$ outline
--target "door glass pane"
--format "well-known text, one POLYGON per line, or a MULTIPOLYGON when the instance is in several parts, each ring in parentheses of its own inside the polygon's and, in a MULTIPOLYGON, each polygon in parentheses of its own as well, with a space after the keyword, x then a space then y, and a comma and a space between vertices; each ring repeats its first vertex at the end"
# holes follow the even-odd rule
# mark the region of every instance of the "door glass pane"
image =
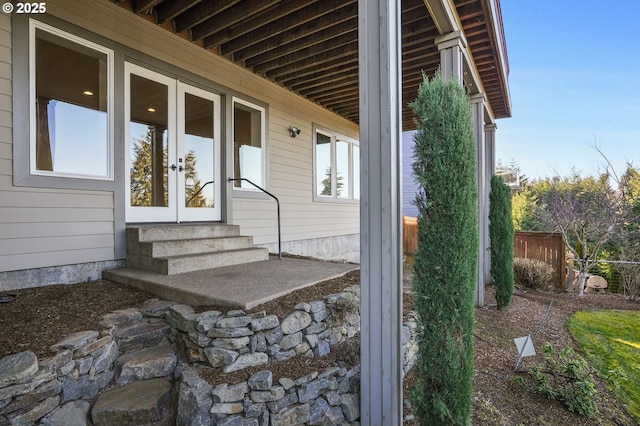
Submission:
POLYGON ((336 142, 336 194, 338 198, 350 198, 349 161, 349 144, 350 143, 338 140, 336 142))
POLYGON ((184 173, 185 185, 185 207, 214 207, 214 141, 213 137, 214 127, 214 102, 186 93, 185 98, 185 128, 184 143, 185 169, 184 173))
POLYGON ((320 133, 316 133, 315 159, 316 161, 316 195, 321 196, 332 196, 332 181, 331 158, 331 138, 328 136, 320 133))
POLYGON ((108 56, 104 53, 37 29, 35 42, 36 124, 35 150, 36 154, 36 170, 101 177, 108 177, 110 173, 110 152, 108 132, 108 78, 107 74, 108 56))
POLYGON ((130 178, 131 206, 139 206, 168 207, 168 87, 163 84, 132 74, 130 84, 130 165, 130 178))

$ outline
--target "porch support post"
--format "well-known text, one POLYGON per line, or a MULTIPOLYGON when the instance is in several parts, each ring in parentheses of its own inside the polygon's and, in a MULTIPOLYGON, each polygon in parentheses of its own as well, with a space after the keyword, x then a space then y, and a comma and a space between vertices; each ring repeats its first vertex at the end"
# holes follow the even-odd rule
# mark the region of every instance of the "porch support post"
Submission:
POLYGON ((473 128, 474 138, 476 142, 476 159, 478 194, 478 219, 479 245, 478 268, 478 278, 475 295, 475 302, 477 306, 484 306, 484 290, 487 278, 485 271, 487 259, 489 255, 488 210, 489 192, 489 183, 487 177, 487 152, 485 142, 485 132, 484 125, 485 103, 484 94, 480 93, 470 97, 472 113, 473 128))
POLYGON ((402 276, 401 180, 401 91, 400 2, 396 0, 359 0, 359 29, 361 180, 360 222, 361 248, 361 425, 400 425, 402 421, 402 375, 401 360, 402 276))
POLYGON ((490 246, 489 223, 488 219, 489 211, 489 200, 488 198, 491 191, 491 179, 495 172, 495 135, 497 127, 496 123, 491 123, 484 126, 484 132, 486 152, 485 159, 485 165, 484 169, 487 183, 487 207, 486 211, 487 216, 486 237, 487 248, 486 252, 484 272, 485 279, 485 283, 490 282, 491 276, 491 265, 490 246))
POLYGON ((434 41, 440 52, 440 68, 442 77, 446 80, 452 78, 462 84, 463 83, 464 52, 466 48, 466 40, 460 31, 455 31, 450 33, 435 37, 434 41))

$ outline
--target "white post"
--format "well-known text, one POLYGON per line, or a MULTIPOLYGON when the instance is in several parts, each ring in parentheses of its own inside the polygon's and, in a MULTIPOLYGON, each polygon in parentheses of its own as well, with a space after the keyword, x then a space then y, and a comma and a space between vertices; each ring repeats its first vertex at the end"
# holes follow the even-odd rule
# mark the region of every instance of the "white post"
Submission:
POLYGON ((464 49, 466 49, 466 40, 460 31, 455 31, 435 38, 434 42, 437 46, 440 52, 440 68, 441 74, 444 80, 448 80, 452 78, 463 84, 463 73, 464 49))
MULTIPOLYGON (((491 178, 495 173, 495 137, 497 126, 496 124, 493 123, 484 125, 485 147, 486 147, 485 164, 484 168, 487 184, 486 207, 487 220, 485 228, 485 237, 487 246, 487 250, 490 246, 489 223, 488 219, 489 209, 489 195, 491 190, 490 185, 491 178)), ((484 269, 485 283, 489 282, 490 278, 491 258, 489 251, 487 251, 487 255, 485 259, 485 265, 484 269)))
POLYGON ((402 287, 401 162, 401 91, 400 2, 395 0, 359 0, 360 129, 361 153, 361 200, 360 204, 361 266, 361 425, 400 425, 402 421, 402 383, 401 350, 402 287))
POLYGON ((489 256, 488 249, 488 183, 486 177, 486 153, 484 123, 484 94, 480 93, 470 97, 472 111, 473 131, 476 144, 476 160, 477 174, 478 196, 478 221, 479 243, 478 272, 478 277, 475 295, 475 302, 477 306, 484 306, 484 288, 486 283, 485 270, 486 257, 489 256))

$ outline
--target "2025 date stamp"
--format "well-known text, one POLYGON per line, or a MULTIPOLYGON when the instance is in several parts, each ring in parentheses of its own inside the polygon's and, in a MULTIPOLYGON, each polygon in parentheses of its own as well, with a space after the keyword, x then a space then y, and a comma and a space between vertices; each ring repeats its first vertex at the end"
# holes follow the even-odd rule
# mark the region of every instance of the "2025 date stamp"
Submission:
POLYGON ((42 14, 46 13, 46 2, 16 2, 15 4, 10 2, 5 2, 2 6, 2 12, 9 14, 13 13, 22 14, 42 14))

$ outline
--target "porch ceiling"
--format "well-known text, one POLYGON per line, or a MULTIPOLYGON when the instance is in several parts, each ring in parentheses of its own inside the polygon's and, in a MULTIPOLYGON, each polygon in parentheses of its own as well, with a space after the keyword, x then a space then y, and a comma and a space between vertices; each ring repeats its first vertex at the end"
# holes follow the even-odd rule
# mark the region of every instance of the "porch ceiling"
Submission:
MULTIPOLYGON (((125 8, 203 47, 356 123, 359 117, 358 70, 358 0, 112 0, 125 8)), ((492 22, 488 22, 490 4, 499 0, 454 0, 455 5, 473 58, 495 118, 502 118, 511 116, 507 85, 499 55, 498 37, 504 43, 503 33, 494 34, 492 22)), ((402 64, 403 130, 414 129, 413 114, 406 104, 415 98, 424 71, 430 75, 438 68, 440 56, 433 40, 439 33, 423 0, 402 0, 402 64)), ((498 16, 498 29, 502 30, 502 23, 498 16)))

